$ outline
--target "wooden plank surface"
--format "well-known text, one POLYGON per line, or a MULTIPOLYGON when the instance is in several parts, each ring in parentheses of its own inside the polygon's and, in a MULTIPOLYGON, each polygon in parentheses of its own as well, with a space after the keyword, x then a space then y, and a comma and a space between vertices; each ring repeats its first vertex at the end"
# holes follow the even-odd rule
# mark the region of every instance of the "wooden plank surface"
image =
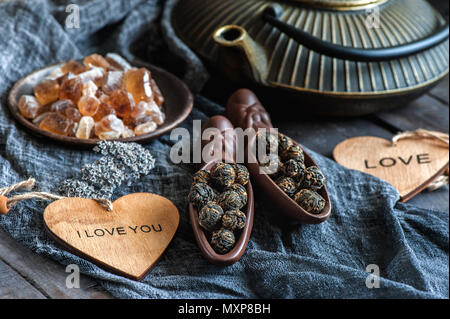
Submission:
POLYGON ((0 299, 9 299, 26 298, 41 299, 45 299, 46 297, 16 272, 6 264, 0 260, 0 299))
POLYGON ((66 283, 67 274, 64 266, 45 257, 38 255, 14 240, 2 230, 0 230, 0 296, 7 295, 12 298, 59 298, 57 299, 76 298, 80 299, 89 298, 104 299, 113 297, 109 293, 105 292, 98 284, 88 277, 83 275, 80 276, 80 288, 67 289, 66 283), (14 280, 15 285, 11 285, 11 280, 3 280, 2 274, 7 278, 9 273, 14 280), (41 293, 33 295, 37 291, 45 292, 45 296, 41 293), (27 282, 28 286, 21 282, 23 281, 27 282))

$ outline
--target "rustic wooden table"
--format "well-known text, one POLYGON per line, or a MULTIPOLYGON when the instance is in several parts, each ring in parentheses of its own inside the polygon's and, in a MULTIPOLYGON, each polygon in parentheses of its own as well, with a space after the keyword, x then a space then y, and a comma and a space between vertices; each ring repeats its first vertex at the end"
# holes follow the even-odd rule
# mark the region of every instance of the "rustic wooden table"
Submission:
MULTIPOLYGON (((449 133, 449 80, 448 75, 442 82, 427 94, 414 101, 410 105, 391 111, 363 117, 346 119, 314 117, 299 121, 295 119, 273 117, 273 124, 282 132, 292 137, 309 148, 331 158, 333 148, 340 142, 351 137, 367 135, 389 138, 400 131, 411 130, 422 128, 449 133)), ((6 233, 0 230, 0 299, 7 298, 114 298, 106 292, 94 281, 86 276, 82 276, 80 289, 66 289, 66 276, 65 267, 47 258, 36 254, 9 237, 6 233)), ((438 210, 449 211, 449 196, 448 187, 432 192, 424 192, 411 199, 409 203, 421 207, 438 210)), ((440 11, 448 16, 448 2, 434 0, 435 4, 440 6, 440 11)), ((225 88, 217 102, 223 103, 223 99, 231 93, 231 88, 225 88)), ((213 90, 212 96, 217 96, 217 91, 213 90)))
MULTIPOLYGON (((333 147, 345 139, 356 136, 369 135, 389 138, 399 131, 410 130, 421 128, 436 130, 449 133, 449 80, 447 76, 441 83, 427 94, 416 100, 407 106, 391 111, 353 119, 325 118, 315 118, 300 122, 294 119, 282 119, 274 118, 274 126, 278 127, 280 131, 292 137, 311 149, 331 158, 333 147)), ((102 290, 96 282, 86 276, 82 276, 80 289, 68 289, 65 284, 67 275, 65 267, 47 258, 36 254, 15 241, 6 234, 0 230, 0 298, 113 298, 110 294, 102 290)), ((449 198, 448 187, 434 192, 423 192, 409 201, 411 204, 426 208, 449 211, 449 198)))

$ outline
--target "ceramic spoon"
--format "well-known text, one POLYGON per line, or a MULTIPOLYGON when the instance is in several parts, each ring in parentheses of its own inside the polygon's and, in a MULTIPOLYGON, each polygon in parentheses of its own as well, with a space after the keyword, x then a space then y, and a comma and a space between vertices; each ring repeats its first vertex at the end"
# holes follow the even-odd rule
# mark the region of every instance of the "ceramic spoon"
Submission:
MULTIPOLYGON (((275 182, 266 174, 260 172, 260 167, 254 153, 248 152, 249 148, 255 144, 256 140, 256 136, 252 136, 246 142, 247 145, 245 154, 246 160, 246 164, 253 180, 274 203, 289 217, 303 224, 317 224, 323 222, 330 216, 331 210, 331 205, 330 200, 326 186, 317 192, 326 200, 326 205, 320 214, 312 214, 306 211, 277 186, 275 182)), ((269 129, 273 127, 270 117, 254 93, 246 89, 242 89, 237 91, 229 98, 226 109, 226 115, 235 127, 239 127, 243 129, 252 128, 256 130, 262 128, 269 129)), ((303 149, 306 167, 317 165, 310 155, 296 142, 291 140, 297 145, 303 149)))
MULTIPOLYGON (((229 252, 225 254, 220 254, 216 253, 208 241, 204 229, 199 225, 197 209, 191 204, 189 204, 189 210, 191 223, 195 238, 200 249, 205 258, 211 263, 221 265, 230 265, 238 261, 244 253, 250 237, 253 225, 254 213, 254 205, 253 190, 250 181, 246 186, 248 200, 245 213, 247 218, 245 227, 241 232, 240 236, 237 240, 234 248, 229 252)), ((209 170, 219 161, 235 162, 236 145, 237 145, 234 133, 234 128, 229 120, 222 116, 213 116, 204 125, 203 130, 210 128, 219 128, 220 134, 214 138, 221 142, 214 145, 210 143, 214 137, 213 137, 205 143, 202 143, 203 147, 203 153, 207 152, 210 154, 221 154, 220 160, 213 160, 203 164, 199 169, 209 170), (226 130, 233 134, 225 134, 226 130)))

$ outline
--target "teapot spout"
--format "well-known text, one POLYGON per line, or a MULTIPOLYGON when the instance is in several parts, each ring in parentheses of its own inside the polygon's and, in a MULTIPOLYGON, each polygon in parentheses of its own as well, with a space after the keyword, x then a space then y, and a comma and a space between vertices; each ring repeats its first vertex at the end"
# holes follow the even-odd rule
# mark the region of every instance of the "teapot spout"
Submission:
POLYGON ((262 84, 266 84, 268 69, 266 52, 260 45, 253 40, 244 28, 236 25, 226 25, 216 30, 213 37, 215 41, 221 48, 219 52, 219 63, 224 73, 230 78, 238 82, 249 80, 253 80, 262 84))

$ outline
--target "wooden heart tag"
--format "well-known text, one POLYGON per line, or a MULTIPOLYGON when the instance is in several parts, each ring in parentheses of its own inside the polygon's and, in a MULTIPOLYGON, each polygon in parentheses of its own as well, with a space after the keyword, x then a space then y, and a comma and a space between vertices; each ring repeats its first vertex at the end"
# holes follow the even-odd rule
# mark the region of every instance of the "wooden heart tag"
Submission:
POLYGON ((135 280, 141 280, 155 264, 168 246, 174 236, 179 224, 179 213, 176 207, 170 200, 158 195, 146 193, 136 193, 124 196, 113 202, 113 211, 107 211, 94 200, 79 198, 67 198, 58 200, 47 206, 44 212, 44 222, 51 237, 72 252, 110 271, 135 280))
POLYGON ((358 170, 378 177, 390 183, 399 191, 402 201, 406 201, 413 197, 444 173, 449 164, 449 151, 448 146, 437 140, 429 139, 405 139, 399 140, 395 146, 389 141, 385 139, 377 137, 364 136, 347 139, 336 146, 333 152, 334 159, 340 164, 348 168, 358 170))

